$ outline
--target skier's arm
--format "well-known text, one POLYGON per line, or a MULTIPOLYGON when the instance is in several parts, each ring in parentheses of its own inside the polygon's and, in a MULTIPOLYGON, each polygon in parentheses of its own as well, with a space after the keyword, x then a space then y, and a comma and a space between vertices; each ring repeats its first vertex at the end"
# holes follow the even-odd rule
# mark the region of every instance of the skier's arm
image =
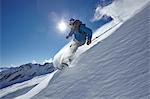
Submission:
POLYGON ((92 42, 91 38, 92 40, 92 30, 90 29, 85 33, 87 33, 87 37, 88 41, 87 40, 87 45, 88 45, 92 42))
POLYGON ((73 35, 75 33, 73 31, 69 31, 71 32, 66 36, 66 40, 67 39, 73 35))
POLYGON ((89 30, 86 31, 87 35, 88 42, 90 40, 91 42, 92 36, 92 30, 88 28, 87 29, 89 30))
POLYGON ((91 29, 86 27, 87 26, 82 26, 82 28, 80 28, 85 34, 86 32, 88 42, 87 43, 88 46, 91 42, 92 36, 92 30, 91 29))

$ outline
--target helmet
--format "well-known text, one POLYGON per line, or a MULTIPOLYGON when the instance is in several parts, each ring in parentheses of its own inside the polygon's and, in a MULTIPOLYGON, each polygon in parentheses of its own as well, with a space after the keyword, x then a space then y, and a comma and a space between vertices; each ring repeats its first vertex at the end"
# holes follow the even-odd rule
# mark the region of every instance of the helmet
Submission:
POLYGON ((72 18, 68 21, 74 21, 76 20, 72 18))
POLYGON ((71 18, 69 21, 69 26, 72 26, 75 21, 75 19, 71 18))

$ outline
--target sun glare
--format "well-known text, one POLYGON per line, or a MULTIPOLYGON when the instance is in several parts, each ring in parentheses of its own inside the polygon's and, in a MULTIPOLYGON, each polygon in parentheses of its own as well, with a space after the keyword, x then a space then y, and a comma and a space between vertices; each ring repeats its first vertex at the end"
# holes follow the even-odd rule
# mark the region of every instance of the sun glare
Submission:
POLYGON ((62 32, 64 32, 67 28, 67 26, 65 22, 63 21, 62 21, 58 23, 58 29, 62 32))

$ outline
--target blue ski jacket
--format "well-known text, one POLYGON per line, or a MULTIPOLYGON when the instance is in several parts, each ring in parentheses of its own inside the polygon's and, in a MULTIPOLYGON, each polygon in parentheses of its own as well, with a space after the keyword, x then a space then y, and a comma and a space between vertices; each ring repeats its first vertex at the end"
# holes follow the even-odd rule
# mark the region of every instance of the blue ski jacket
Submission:
POLYGON ((86 41, 86 39, 89 40, 93 39, 92 38, 92 30, 84 25, 85 24, 81 24, 79 30, 80 31, 71 31, 69 34, 69 36, 72 36, 74 33, 74 39, 78 41, 83 43, 83 45, 86 41))

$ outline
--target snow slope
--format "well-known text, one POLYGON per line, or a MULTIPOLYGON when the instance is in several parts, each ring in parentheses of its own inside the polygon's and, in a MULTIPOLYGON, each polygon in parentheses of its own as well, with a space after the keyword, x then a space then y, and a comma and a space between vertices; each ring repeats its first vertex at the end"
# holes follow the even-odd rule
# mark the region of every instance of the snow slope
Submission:
POLYGON ((115 1, 111 4, 105 7, 101 7, 100 5, 96 8, 93 20, 94 21, 98 20, 104 16, 102 15, 105 15, 113 17, 113 19, 117 20, 118 18, 124 20, 128 20, 126 19, 132 18, 130 17, 141 11, 141 8, 149 2, 149 0, 113 0, 115 1))
POLYGON ((46 63, 42 65, 38 64, 34 64, 30 63, 28 64, 22 65, 18 67, 7 68, 7 69, 0 72, 0 89, 14 84, 17 83, 23 82, 31 79, 34 77, 50 73, 54 71, 54 68, 52 63, 46 63))
POLYGON ((33 88, 28 92, 27 93, 16 98, 14 99, 25 99, 23 98, 29 99, 37 94, 42 90, 47 87, 48 84, 50 80, 51 80, 53 76, 57 71, 58 70, 54 71, 53 73, 49 74, 48 75, 46 79, 45 79, 35 87, 33 88))
POLYGON ((48 75, 47 73, 47 75, 43 75, 35 77, 30 80, 25 81, 21 83, 17 83, 7 87, 0 90, 0 99, 11 99, 18 96, 26 93, 31 90, 34 86, 38 84, 45 79, 47 79, 48 75))
POLYGON ((55 67, 62 68, 62 63, 66 63, 69 64, 69 60, 67 59, 72 58, 73 60, 77 60, 75 58, 79 56, 84 52, 89 49, 96 44, 109 36, 118 28, 120 27, 123 22, 123 21, 118 20, 114 20, 110 22, 98 29, 96 29, 98 30, 94 32, 92 38, 92 43, 89 45, 84 44, 83 46, 79 47, 76 53, 75 54, 75 55, 72 54, 71 51, 72 53, 70 46, 73 41, 72 40, 67 44, 54 56, 53 61, 53 66, 55 67), (95 39, 99 36, 102 36, 100 37, 97 39, 95 39))
POLYGON ((130 19, 125 22, 110 36, 103 40, 103 42, 98 43, 94 46, 79 56, 71 65, 74 68, 69 68, 65 71, 56 74, 46 88, 38 94, 31 98, 34 99, 148 99, 150 96, 149 87, 150 89, 149 68, 149 57, 150 59, 149 52, 150 43, 149 32, 149 18, 150 20, 149 13, 150 6, 148 3, 147 6, 137 14, 130 19))
POLYGON ((94 17, 93 21, 98 20, 104 16, 105 15, 113 17, 114 20, 110 23, 106 25, 105 25, 97 30, 94 34, 92 38, 93 40, 94 38, 94 43, 89 46, 84 45, 84 46, 79 48, 77 53, 75 54, 77 55, 72 55, 71 51, 70 46, 72 42, 71 40, 66 46, 65 46, 55 55, 53 59, 53 63, 54 67, 62 68, 62 63, 69 63, 68 58, 73 58, 80 55, 81 53, 85 52, 85 51, 93 46, 98 42, 106 38, 112 34, 114 30, 118 28, 119 28, 120 25, 127 20, 132 17, 137 13, 141 11, 146 4, 149 4, 149 0, 117 0, 113 0, 115 1, 111 4, 107 6, 102 8, 99 6, 97 7, 95 11, 94 17), (115 25, 115 29, 111 30, 104 34, 101 38, 97 40, 97 38, 95 41, 95 37, 96 37, 106 31, 110 28, 114 27, 115 25), (119 23, 121 24, 118 24, 119 23), (73 56, 75 57, 72 57, 73 56))

